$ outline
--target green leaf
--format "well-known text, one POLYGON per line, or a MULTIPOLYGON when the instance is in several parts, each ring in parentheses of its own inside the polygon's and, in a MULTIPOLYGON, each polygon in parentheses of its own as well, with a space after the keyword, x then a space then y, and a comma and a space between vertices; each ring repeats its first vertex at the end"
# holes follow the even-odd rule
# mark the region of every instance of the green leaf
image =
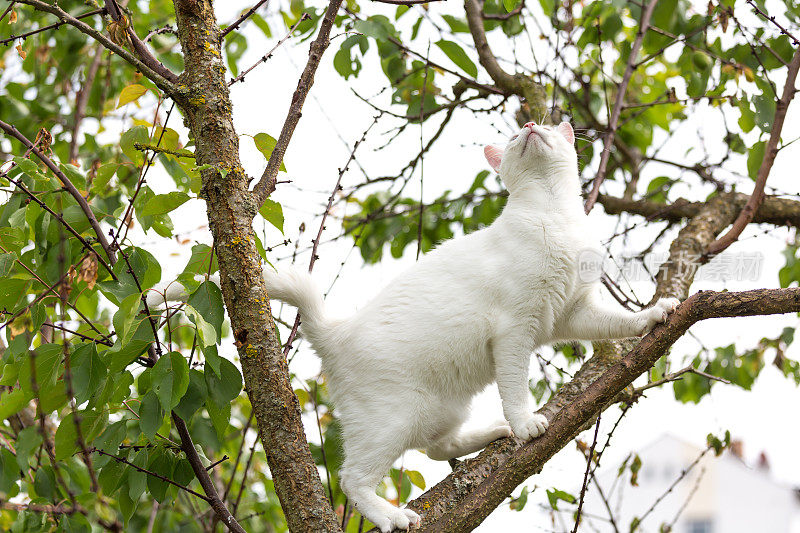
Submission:
POLYGON ((741 115, 738 123, 744 132, 750 132, 755 126, 755 114, 752 109, 749 102, 746 97, 738 98, 738 105, 741 115))
POLYGON ((15 457, 9 450, 4 447, 0 449, 0 496, 4 497, 14 496, 19 491, 16 483, 20 476, 20 471, 17 465, 15 457))
POLYGON ((355 31, 377 40, 385 40, 389 35, 389 33, 379 17, 370 17, 365 20, 356 20, 354 27, 355 31))
POLYGON ((32 382, 31 359, 35 359, 35 378, 40 394, 55 386, 58 376, 60 376, 63 370, 63 347, 57 344, 48 344, 40 346, 29 353, 23 362, 19 374, 19 381, 21 388, 25 391, 29 398, 32 398, 34 394, 32 382))
POLYGON ((445 40, 440 40, 435 43, 445 54, 449 59, 465 72, 472 77, 477 77, 478 72, 476 66, 459 45, 454 42, 445 40))
POLYGON ((213 401, 206 401, 206 408, 215 430, 220 440, 224 440, 225 433, 229 426, 230 422, 231 407, 230 403, 219 404, 211 398, 209 399, 213 401))
POLYGON ((755 181, 764 158, 766 143, 763 141, 759 141, 751 146, 748 152, 747 164, 748 176, 755 181))
POLYGON ((30 284, 30 280, 22 279, 3 279, 0 285, 0 309, 4 309, 9 312, 11 312, 16 309, 16 306, 19 301, 26 292, 30 284))
POLYGON ((278 203, 270 199, 266 199, 264 203, 259 210, 259 214, 266 220, 269 222, 283 233, 284 233, 284 217, 281 204, 278 203))
MULTIPOLYGON (((38 165, 33 161, 27 158, 16 156, 15 155, 14 160, 20 170, 25 173, 32 176, 38 172, 38 165)), ((30 157, 34 157, 32 153, 30 157)))
POLYGON ((218 340, 216 332, 212 324, 208 323, 199 312, 189 305, 186 305, 184 311, 191 322, 195 324, 201 347, 214 346, 218 340))
POLYGON ((143 126, 135 126, 122 134, 119 145, 123 152, 137 167, 143 165, 145 158, 144 153, 134 148, 135 143, 147 144, 151 141, 147 129, 143 126))
POLYGON ((520 0, 503 0, 503 4, 507 12, 512 12, 517 6, 518 5, 520 0))
MULTIPOLYGON (((55 457, 59 460, 63 460, 77 452, 81 449, 78 437, 75 420, 75 413, 70 412, 61 420, 55 435, 55 457)), ((105 428, 105 424, 108 419, 107 412, 100 413, 93 411, 83 411, 78 413, 80 420, 81 435, 84 444, 88 447, 97 435, 105 428)))
POLYGON ((143 434, 151 441, 154 439, 155 435, 162 423, 163 419, 163 414, 159 399, 155 392, 151 389, 141 400, 141 404, 139 410, 139 424, 143 434))
POLYGON ((442 17, 448 25, 453 33, 469 33, 469 28, 465 20, 451 15, 444 14, 442 17))
MULTIPOLYGON (((267 160, 269 160, 274 149, 277 143, 277 140, 268 134, 263 132, 255 135, 253 138, 256 148, 262 153, 267 160)), ((287 171, 284 163, 282 160, 279 169, 279 170, 285 172, 287 171)))
POLYGON ((139 209, 139 216, 145 216, 160 215, 168 213, 172 211, 183 204, 191 198, 189 195, 183 192, 174 191, 169 193, 156 195, 149 199, 147 203, 143 208, 139 209))
MULTIPOLYGON (((174 465, 168 452, 160 448, 154 455, 147 468, 152 472, 156 472, 168 479, 171 479, 174 465)), ((170 485, 166 482, 155 476, 147 475, 147 487, 151 495, 160 503, 164 502, 165 497, 170 485)))
POLYGON ((117 109, 129 103, 137 100, 143 95, 147 92, 147 88, 139 84, 133 84, 123 88, 120 94, 117 109))
POLYGON ((151 371, 152 388, 158 397, 164 411, 170 411, 175 407, 186 392, 189 384, 189 368, 187 363, 183 356, 178 352, 170 352, 159 359, 154 366, 151 371))
POLYGON ((564 501, 568 503, 574 503, 578 500, 574 496, 564 491, 554 488, 546 490, 548 501, 552 509, 558 510, 558 501, 564 501))
POLYGON ((0 277, 4 277, 9 274, 13 266, 16 259, 16 254, 12 253, 0 253, 0 277))
POLYGON ((242 378, 240 373, 236 366, 225 358, 220 360, 220 374, 219 378, 213 371, 209 372, 207 368, 204 373, 210 399, 219 407, 229 404, 238 396, 242 388, 242 378))
POLYGON ((182 419, 188 421, 195 412, 202 407, 208 396, 208 391, 203 373, 193 368, 189 373, 189 383, 187 390, 174 410, 182 419))
POLYGON ((102 384, 107 374, 107 367, 102 359, 98 355, 95 345, 86 343, 77 347, 71 356, 72 386, 78 406, 95 395, 102 384))
POLYGON ((22 389, 19 388, 9 391, 8 390, 0 392, 0 420, 4 420, 22 410, 32 397, 32 395, 27 395, 22 389))
POLYGON ((224 319, 224 306, 221 291, 217 285, 210 281, 205 281, 191 294, 186 304, 195 309, 202 317, 207 322, 214 326, 217 341, 222 338, 222 326, 224 319))
POLYGON ((138 315, 139 305, 141 301, 141 297, 137 292, 128 296, 121 302, 119 307, 113 318, 113 322, 117 337, 117 343, 124 347, 131 339, 138 326, 144 319, 138 315))
POLYGON ((35 452, 42 442, 42 437, 38 426, 29 426, 20 431, 15 442, 16 448, 16 460, 20 470, 27 471, 30 466, 30 458, 35 459, 35 452))

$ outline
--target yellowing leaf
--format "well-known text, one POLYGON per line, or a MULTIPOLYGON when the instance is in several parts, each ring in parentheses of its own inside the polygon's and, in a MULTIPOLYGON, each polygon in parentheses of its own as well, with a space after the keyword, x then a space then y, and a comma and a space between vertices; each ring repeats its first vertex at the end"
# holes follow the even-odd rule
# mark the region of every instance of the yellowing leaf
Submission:
POLYGON ((10 13, 9 24, 13 24, 17 22, 18 18, 17 14, 15 10, 12 10, 10 13))
POLYGON ((28 53, 24 50, 23 50, 22 46, 18 44, 16 47, 15 47, 19 55, 23 60, 26 58, 27 54, 28 53))
POLYGON ((117 109, 131 102, 135 101, 147 92, 147 88, 139 84, 133 84, 124 88, 121 93, 118 102, 117 109))
POLYGON ((418 487, 423 490, 427 487, 424 479, 421 473, 417 471, 413 470, 406 470, 405 472, 411 482, 418 487))

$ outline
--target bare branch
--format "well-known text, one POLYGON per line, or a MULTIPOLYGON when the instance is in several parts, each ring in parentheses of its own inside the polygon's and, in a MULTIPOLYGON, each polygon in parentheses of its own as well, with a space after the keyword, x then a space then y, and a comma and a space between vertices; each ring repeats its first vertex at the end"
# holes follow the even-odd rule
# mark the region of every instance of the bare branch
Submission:
POLYGON ((173 412, 172 418, 181 440, 181 448, 184 452, 207 497, 205 499, 212 507, 216 515, 230 531, 237 533, 246 533, 242 526, 238 523, 219 496, 215 486, 211 480, 195 448, 188 430, 185 423, 178 415, 173 412))
POLYGON ((519 74, 512 75, 503 70, 489 46, 486 36, 484 25, 484 17, 482 9, 477 0, 465 0, 464 5, 467 21, 481 64, 498 87, 506 94, 515 94, 524 100, 530 108, 531 116, 544 118, 548 116, 547 110, 546 95, 544 88, 527 75, 519 74))
POLYGON ((585 204, 585 213, 591 211, 597 199, 600 187, 606 175, 610 154, 610 150, 617 130, 620 114, 623 108, 624 99, 630 80, 635 69, 635 62, 642 44, 643 39, 650 24, 650 19, 658 0, 651 0, 642 12, 642 17, 636 37, 630 52, 623 77, 618 87, 615 102, 604 139, 604 146, 597 172, 593 181, 593 185, 585 204))
POLYGON ((259 0, 259 2, 245 12, 233 23, 225 28, 221 30, 220 36, 220 40, 224 39, 230 32, 235 30, 246 20, 255 13, 256 10, 269 0, 259 0))
POLYGON ((126 33, 136 56, 146 65, 155 72, 172 83, 177 82, 178 76, 166 67, 156 58, 152 54, 144 43, 139 38, 135 32, 132 24, 125 18, 115 0, 105 0, 105 6, 110 16, 115 22, 125 24, 126 33))
POLYGON ((662 385, 668 383, 680 380, 684 374, 689 373, 695 374, 710 380, 730 384, 730 381, 724 379, 699 370, 690 365, 680 370, 669 374, 668 374, 663 378, 649 383, 641 387, 636 388, 634 392, 635 396, 641 395, 642 392, 662 385))
POLYGON ((764 189, 777 153, 777 149, 788 107, 796 91, 795 86, 800 64, 800 49, 797 49, 788 68, 787 76, 782 95, 776 106, 775 116, 773 120, 769 139, 766 145, 763 158, 757 174, 757 177, 753 192, 729 231, 719 238, 708 247, 707 254, 711 255, 719 253, 736 241, 744 229, 753 219, 756 212, 765 198, 764 189))
MULTIPOLYGON (((646 200, 635 200, 615 197, 600 194, 597 201, 603 206, 606 213, 615 215, 623 212, 642 216, 649 220, 663 220, 673 222, 679 222, 683 219, 695 217, 704 207, 705 202, 690 202, 680 197, 671 204, 663 204, 646 200)), ((758 223, 766 223, 778 226, 790 225, 796 227, 800 227, 800 201, 770 196, 766 196, 755 213, 752 221, 758 223)), ((738 210, 742 209, 749 198, 746 194, 736 193, 727 195, 738 210)))
POLYGON ((167 77, 114 42, 108 37, 91 26, 79 20, 55 5, 48 4, 42 0, 17 0, 18 3, 29 5, 38 10, 52 14, 62 21, 74 27, 83 33, 91 37, 108 49, 125 60, 141 72, 166 93, 171 94, 175 92, 174 82, 177 78, 167 77))
MULTIPOLYGON (((68 22, 62 20, 62 21, 48 25, 17 35, 11 35, 10 37, 0 40, 0 45, 4 45, 18 39, 25 39, 28 37, 53 29, 57 29, 68 22)), ((78 15, 75 18, 79 20, 95 15, 105 13, 105 8, 97 9, 78 15)))
POLYGON ((314 81, 314 76, 319 65, 321 59, 330 42, 329 36, 336 15, 343 0, 331 0, 320 25, 319 33, 310 47, 308 61, 295 90, 286 120, 281 131, 264 172, 253 190, 257 206, 261 206, 266 198, 274 191, 278 172, 289 143, 301 116, 302 107, 314 81))
POLYGON ((76 96, 75 107, 74 109, 69 152, 69 158, 70 162, 76 160, 79 152, 78 136, 81 124, 84 118, 87 105, 93 84, 103 58, 103 49, 101 44, 97 43, 94 49, 94 56, 89 66, 86 71, 81 87, 76 96))
POLYGON ((311 18, 307 13, 303 13, 300 18, 279 41, 275 44, 271 50, 250 67, 240 73, 241 74, 227 83, 230 86, 237 82, 244 81, 246 75, 254 69, 260 64, 270 59, 274 53, 285 41, 289 39, 301 22, 311 18))

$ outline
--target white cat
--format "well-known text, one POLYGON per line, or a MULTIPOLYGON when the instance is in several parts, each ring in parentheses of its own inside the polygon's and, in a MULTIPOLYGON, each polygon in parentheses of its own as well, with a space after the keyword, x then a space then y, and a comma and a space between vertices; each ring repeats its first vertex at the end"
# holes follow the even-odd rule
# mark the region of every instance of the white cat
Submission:
POLYGON ((533 412, 528 384, 529 357, 538 346, 557 341, 610 339, 644 335, 680 303, 675 298, 661 299, 652 307, 636 313, 603 307, 596 298, 598 284, 579 277, 578 256, 587 250, 595 250, 602 257, 598 244, 592 241, 581 199, 573 130, 567 122, 553 128, 528 122, 504 149, 487 145, 484 154, 509 191, 507 206, 491 226, 441 244, 379 293, 370 303, 346 320, 327 316, 321 292, 307 272, 295 269, 264 271, 269 296, 300 308, 303 333, 321 359, 336 412, 343 426, 345 461, 340 473, 341 487, 358 511, 385 532, 419 523, 420 517, 410 509, 399 509, 377 495, 375 489, 393 463, 406 449, 423 448, 432 459, 444 460, 478 451, 495 439, 513 435, 525 441, 541 435, 549 425, 545 417, 533 412), (506 421, 477 431, 461 431, 471 399, 491 383, 497 381, 506 421))

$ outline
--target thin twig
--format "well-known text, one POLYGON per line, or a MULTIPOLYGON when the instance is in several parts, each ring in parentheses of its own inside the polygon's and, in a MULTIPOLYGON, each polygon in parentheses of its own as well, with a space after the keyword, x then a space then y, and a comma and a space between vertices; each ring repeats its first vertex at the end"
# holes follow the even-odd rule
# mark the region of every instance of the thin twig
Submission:
POLYGON ((220 34, 220 40, 224 39, 231 31, 235 30, 245 21, 256 12, 256 10, 269 0, 261 0, 245 12, 233 23, 222 30, 220 34))
POLYGON ((310 16, 304 12, 299 19, 289 30, 273 47, 270 51, 259 59, 255 64, 243 71, 235 78, 228 82, 229 87, 235 83, 244 81, 246 75, 254 69, 260 64, 265 62, 270 59, 276 50, 286 41, 290 38, 298 26, 304 21, 310 19, 310 16))
MULTIPOLYGON (((66 221, 62 215, 54 211, 37 197, 23 185, 22 181, 7 176, 3 176, 14 184, 24 193, 63 225, 73 236, 77 238, 88 252, 94 254, 100 264, 106 269, 113 279, 117 279, 115 274, 112 268, 94 248, 66 221)), ((3 121, 0 121, 1 126, 3 121)))
POLYGON ((288 114, 263 174, 253 190, 257 206, 261 206, 266 198, 274 191, 278 172, 289 143, 300 118, 303 105, 314 80, 314 76, 319 65, 322 57, 330 42, 330 32, 342 0, 331 0, 320 25, 319 33, 310 47, 308 61, 304 70, 300 77, 297 87, 293 95, 288 114))
POLYGON ((583 482, 579 498, 579 501, 575 517, 575 524, 572 533, 577 533, 580 522, 582 509, 584 501, 586 489, 588 484, 592 461, 594 454, 594 450, 597 443, 601 418, 601 413, 598 413, 594 434, 593 441, 587 456, 587 464, 583 482))
POLYGON ((636 37, 630 52, 623 77, 618 87, 614 106, 605 136, 603 149, 598 169, 593 182, 592 188, 585 205, 585 213, 590 212, 597 199, 600 187, 605 178, 611 153, 610 149, 615 137, 621 111, 622 111, 624 99, 630 80, 635 69, 635 60, 642 45, 644 36, 650 24, 650 20, 658 0, 651 0, 642 13, 642 17, 636 37))
POLYGON ((663 385, 664 384, 680 380, 684 374, 688 373, 695 374, 710 380, 720 382, 726 384, 730 384, 730 381, 699 370, 690 365, 678 371, 668 374, 663 378, 640 387, 636 388, 634 392, 635 397, 639 395, 646 390, 663 385))
POLYGON ((100 455, 107 456, 117 461, 125 464, 137 470, 138 471, 154 477, 179 488, 205 501, 210 503, 210 498, 172 480, 166 477, 136 465, 124 458, 120 457, 96 447, 94 447, 89 451, 99 453, 100 455))
MULTIPOLYGON (((4 45, 18 39, 26 39, 26 38, 51 29, 57 29, 68 23, 64 20, 51 24, 17 35, 12 35, 5 39, 0 40, 0 45, 4 45)), ((97 9, 75 16, 75 19, 78 20, 99 14, 105 14, 105 8, 97 9)), ((8 9, 12 8, 10 5, 8 9)))

